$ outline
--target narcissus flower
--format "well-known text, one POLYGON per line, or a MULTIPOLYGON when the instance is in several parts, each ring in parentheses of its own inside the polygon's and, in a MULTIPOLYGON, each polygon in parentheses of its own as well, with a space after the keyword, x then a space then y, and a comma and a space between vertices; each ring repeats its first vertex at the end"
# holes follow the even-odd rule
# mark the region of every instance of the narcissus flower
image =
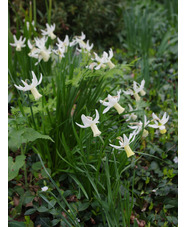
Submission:
POLYGON ((39 38, 35 38, 35 43, 33 44, 32 45, 30 41, 28 41, 28 45, 31 50, 31 51, 28 55, 31 57, 38 59, 38 62, 34 65, 37 65, 43 58, 43 61, 47 62, 49 60, 51 52, 51 47, 49 46, 48 50, 45 45, 47 41, 48 38, 46 37, 42 37, 41 39, 39 38))
POLYGON ((110 144, 108 144, 116 149, 119 149, 124 148, 125 152, 126 150, 127 157, 129 157, 135 154, 130 147, 129 144, 134 141, 135 137, 135 134, 130 134, 128 139, 127 137, 124 133, 123 135, 123 139, 121 136, 116 139, 119 139, 119 142, 120 146, 118 146, 110 144))
POLYGON ((21 81, 24 85, 26 87, 19 86, 21 85, 17 86, 15 83, 14 86, 19 90, 26 91, 30 90, 33 95, 35 99, 36 100, 37 100, 41 97, 42 97, 41 93, 40 95, 36 88, 36 86, 37 86, 41 83, 42 79, 42 74, 40 74, 41 76, 40 75, 40 80, 38 81, 36 77, 34 72, 32 70, 32 77, 33 75, 32 83, 29 85, 25 82, 22 80, 21 81))
POLYGON ((72 43, 71 41, 70 46, 73 46, 77 44, 82 45, 86 44, 85 43, 83 40, 87 37, 85 35, 82 31, 81 33, 81 36, 76 36, 74 37, 72 43))
POLYGON ((120 114, 123 113, 125 109, 118 103, 120 99, 120 96, 121 90, 117 92, 117 96, 111 96, 109 93, 106 99, 104 100, 100 100, 100 103, 107 107, 104 109, 103 114, 109 111, 110 109, 110 108, 114 107, 117 111, 119 115, 120 114), (108 100, 108 102, 105 101, 108 100))
POLYGON ((152 113, 154 114, 152 114, 153 120, 155 124, 153 125, 150 124, 149 127, 155 128, 159 128, 161 134, 167 133, 166 132, 165 124, 168 122, 169 118, 169 114, 168 116, 167 113, 165 112, 161 120, 156 114, 152 113), (167 115, 167 117, 165 116, 167 115))
POLYGON ((58 43, 55 44, 57 45, 59 49, 65 49, 65 53, 66 51, 67 53, 68 47, 70 44, 68 35, 66 35, 64 41, 61 41, 58 37, 57 39, 58 43))
POLYGON ((77 123, 76 123, 79 127, 84 128, 91 127, 91 128, 93 132, 93 136, 95 137, 100 135, 101 134, 101 130, 100 132, 96 124, 99 123, 99 114, 97 110, 95 110, 96 112, 96 116, 94 120, 93 121, 92 117, 86 116, 83 114, 81 116, 81 120, 82 118, 83 125, 81 125, 77 123))
POLYGON ((60 47, 60 45, 57 49, 53 49, 53 52, 60 57, 58 58, 61 59, 66 56, 64 55, 66 51, 65 52, 65 47, 60 47))
POLYGON ((108 65, 110 69, 114 68, 115 66, 111 61, 112 56, 113 58, 113 52, 111 48, 109 51, 109 55, 108 53, 104 51, 102 57, 99 57, 94 51, 95 58, 93 58, 91 59, 97 62, 97 67, 96 65, 95 70, 97 70, 101 68, 101 67, 104 68, 106 67, 106 63, 108 65))
POLYGON ((24 44, 26 40, 26 39, 25 37, 22 41, 22 37, 21 35, 18 41, 15 35, 13 35, 14 41, 14 43, 10 43, 10 45, 16 47, 16 51, 21 51, 21 48, 25 47, 27 45, 24 44))
POLYGON ((126 95, 130 95, 129 94, 134 96, 137 102, 138 101, 140 100, 140 96, 137 94, 139 93, 143 96, 146 94, 144 90, 144 88, 145 80, 143 79, 140 86, 140 84, 139 84, 135 81, 133 81, 133 89, 134 90, 130 89, 127 91, 123 91, 126 95))
POLYGON ((53 32, 55 29, 55 24, 54 24, 50 26, 47 22, 46 26, 46 30, 42 30, 41 28, 41 31, 43 36, 49 36, 52 40, 56 38, 56 34, 55 36, 53 32))
POLYGON ((147 118, 144 114, 144 123, 140 122, 142 121, 137 122, 133 122, 129 124, 133 125, 135 126, 128 126, 129 128, 134 129, 133 134, 137 135, 143 128, 143 132, 142 137, 147 137, 149 133, 145 128, 150 122, 151 121, 147 121, 147 118))
POLYGON ((88 53, 89 53, 91 49, 92 49, 94 44, 92 43, 90 46, 89 41, 88 39, 87 43, 83 42, 85 43, 81 43, 79 44, 81 49, 77 48, 78 51, 81 52, 82 52, 83 49, 83 52, 88 53))
MULTIPOLYGON (((125 120, 127 121, 131 120, 131 119, 135 121, 137 119, 137 115, 133 114, 135 113, 132 113, 124 115, 124 117, 129 117, 125 120)), ((133 110, 132 106, 129 104, 128 104, 130 112, 134 111, 133 110)))

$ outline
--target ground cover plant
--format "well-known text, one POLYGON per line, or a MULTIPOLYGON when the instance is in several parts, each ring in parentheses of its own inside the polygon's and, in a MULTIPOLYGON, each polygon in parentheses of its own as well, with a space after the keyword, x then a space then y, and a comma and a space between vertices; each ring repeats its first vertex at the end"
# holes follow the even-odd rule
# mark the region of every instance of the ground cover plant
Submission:
MULTIPOLYGON (((8 60, 9 68, 9 152, 8 160, 9 166, 9 226, 159 226, 177 226, 177 165, 178 161, 177 144, 177 20, 176 1, 168 1, 152 3, 150 1, 135 1, 122 4, 117 3, 117 13, 113 12, 122 19, 119 25, 114 28, 118 31, 105 45, 101 37, 93 42, 97 24, 88 32, 83 31, 79 22, 80 30, 73 29, 74 22, 69 27, 74 31, 70 37, 67 32, 60 35, 60 23, 54 20, 64 9, 57 8, 58 1, 45 1, 46 15, 39 11, 39 4, 35 1, 25 4, 17 11, 18 3, 14 1, 9 3, 9 10, 15 13, 15 18, 9 17, 9 56, 8 60), (121 31, 117 30, 121 26, 121 31)), ((114 26, 116 17, 109 21, 108 27, 114 26)), ((85 14, 88 2, 79 18, 85 14)), ((109 10, 105 11, 105 15, 111 11, 109 4, 109 10)), ((92 9, 94 15, 97 4, 92 9)), ((86 25, 86 19, 81 22, 86 25)), ((105 26, 103 31, 107 34, 105 26)))

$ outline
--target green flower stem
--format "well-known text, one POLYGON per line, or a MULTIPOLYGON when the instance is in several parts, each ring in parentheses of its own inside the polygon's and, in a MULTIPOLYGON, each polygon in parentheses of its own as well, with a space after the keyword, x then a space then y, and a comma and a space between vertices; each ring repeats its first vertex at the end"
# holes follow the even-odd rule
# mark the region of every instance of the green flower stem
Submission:
POLYGON ((31 111, 32 120, 34 125, 34 129, 36 130, 36 125, 34 117, 33 112, 32 106, 30 101, 29 94, 27 94, 29 102, 30 111, 31 111))
MULTIPOLYGON (((28 188, 27 175, 26 162, 24 162, 24 167, 23 165, 24 173, 25 183, 25 187, 28 188)), ((24 149, 22 144, 21 146, 21 154, 24 155, 25 155, 26 150, 26 146, 27 146, 26 144, 24 149)))

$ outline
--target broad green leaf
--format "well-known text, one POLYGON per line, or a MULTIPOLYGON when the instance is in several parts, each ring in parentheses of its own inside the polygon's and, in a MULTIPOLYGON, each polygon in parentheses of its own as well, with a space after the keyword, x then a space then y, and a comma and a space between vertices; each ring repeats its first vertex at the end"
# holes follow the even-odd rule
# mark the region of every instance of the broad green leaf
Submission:
POLYGON ((38 139, 44 139, 51 140, 53 142, 52 138, 47 135, 43 135, 32 128, 21 128, 23 129, 15 130, 17 129, 12 129, 9 133, 9 148, 13 150, 20 148, 21 144, 25 143, 32 142, 38 139))
POLYGON ((15 162, 14 162, 12 157, 10 155, 8 158, 8 181, 12 180, 13 179, 18 175, 19 169, 23 166, 25 162, 25 158, 27 158, 23 155, 20 155, 16 157, 15 162))
POLYGON ((9 222, 8 226, 11 227, 26 227, 26 224, 24 222, 12 221, 14 222, 9 222))

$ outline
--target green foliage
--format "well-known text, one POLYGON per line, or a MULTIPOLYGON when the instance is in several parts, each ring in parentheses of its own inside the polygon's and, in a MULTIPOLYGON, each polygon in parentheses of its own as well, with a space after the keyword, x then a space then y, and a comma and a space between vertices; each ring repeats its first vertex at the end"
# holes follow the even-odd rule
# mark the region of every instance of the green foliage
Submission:
MULTIPOLYGON (((56 23, 55 34, 59 37, 63 37, 67 34, 78 35, 83 31, 88 39, 95 44, 95 48, 107 48, 111 46, 115 47, 113 62, 116 66, 112 70, 107 66, 98 70, 91 70, 85 67, 89 65, 94 54, 79 53, 71 46, 61 60, 54 56, 47 62, 41 62, 35 66, 36 59, 28 57, 29 49, 26 45, 21 53, 16 51, 9 45, 9 127, 9 204, 10 226, 31 226, 35 225, 48 226, 140 226, 142 221, 144 226, 177 226, 177 183, 178 166, 174 158, 178 156, 177 149, 177 116, 177 5, 176 1, 153 2, 149 0, 127 2, 98 0, 94 1, 45 1, 45 5, 40 1, 35 1, 28 6, 28 1, 10 2, 9 25, 9 43, 13 42, 13 35, 17 29, 16 36, 23 35, 28 40, 38 36, 46 23, 56 23), (119 145, 116 138, 124 133, 128 136, 132 131, 128 126, 132 121, 126 121, 126 116, 118 115, 113 107, 107 114, 102 114, 104 108, 98 100, 104 100, 108 94, 114 96, 119 89, 126 90, 131 87, 133 80, 139 82, 144 78, 146 82, 145 86, 146 96, 138 102, 129 96, 121 94, 120 105, 125 108, 124 115, 134 113, 138 116, 137 121, 142 121, 145 114, 149 120, 152 113, 162 114, 166 111, 170 117, 169 121, 166 125, 167 133, 162 135, 156 129, 148 128, 149 134, 147 138, 142 138, 142 131, 130 145, 136 155, 128 159, 125 152, 111 148, 110 144, 119 145), (37 74, 37 78, 41 72, 43 76, 42 83, 37 87, 43 98, 36 101, 30 91, 23 92, 16 89, 13 84, 19 85, 21 80, 27 79, 31 81, 31 69, 37 74), (98 127, 102 135, 94 138, 90 128, 79 128, 75 123, 81 123, 81 114, 95 118, 95 109, 99 111, 100 117, 98 127), (22 215, 25 219, 24 223, 15 221, 22 215), (128 103, 138 109, 133 111, 129 110, 128 103), (37 32, 31 24, 33 18, 37 27, 37 32), (42 186, 48 186, 48 191, 42 191, 42 186), (30 22, 30 29, 26 29, 26 22, 30 22), (13 19, 12 12, 17 16, 13 19)), ((49 39, 47 44, 54 48, 54 41, 49 39)))
POLYGON ((25 128, 17 129, 19 130, 13 128, 13 129, 10 130, 9 135, 9 148, 12 150, 16 150, 21 147, 21 145, 26 143, 32 142, 38 139, 43 139, 52 140, 50 141, 54 142, 51 138, 50 136, 40 134, 40 133, 36 131, 32 128, 25 128))
POLYGON ((12 180, 13 179, 18 175, 19 169, 23 166, 25 162, 25 158, 27 158, 23 155, 18 155, 20 156, 16 156, 15 161, 14 163, 12 156, 11 158, 9 155, 8 160, 8 181, 12 180))

